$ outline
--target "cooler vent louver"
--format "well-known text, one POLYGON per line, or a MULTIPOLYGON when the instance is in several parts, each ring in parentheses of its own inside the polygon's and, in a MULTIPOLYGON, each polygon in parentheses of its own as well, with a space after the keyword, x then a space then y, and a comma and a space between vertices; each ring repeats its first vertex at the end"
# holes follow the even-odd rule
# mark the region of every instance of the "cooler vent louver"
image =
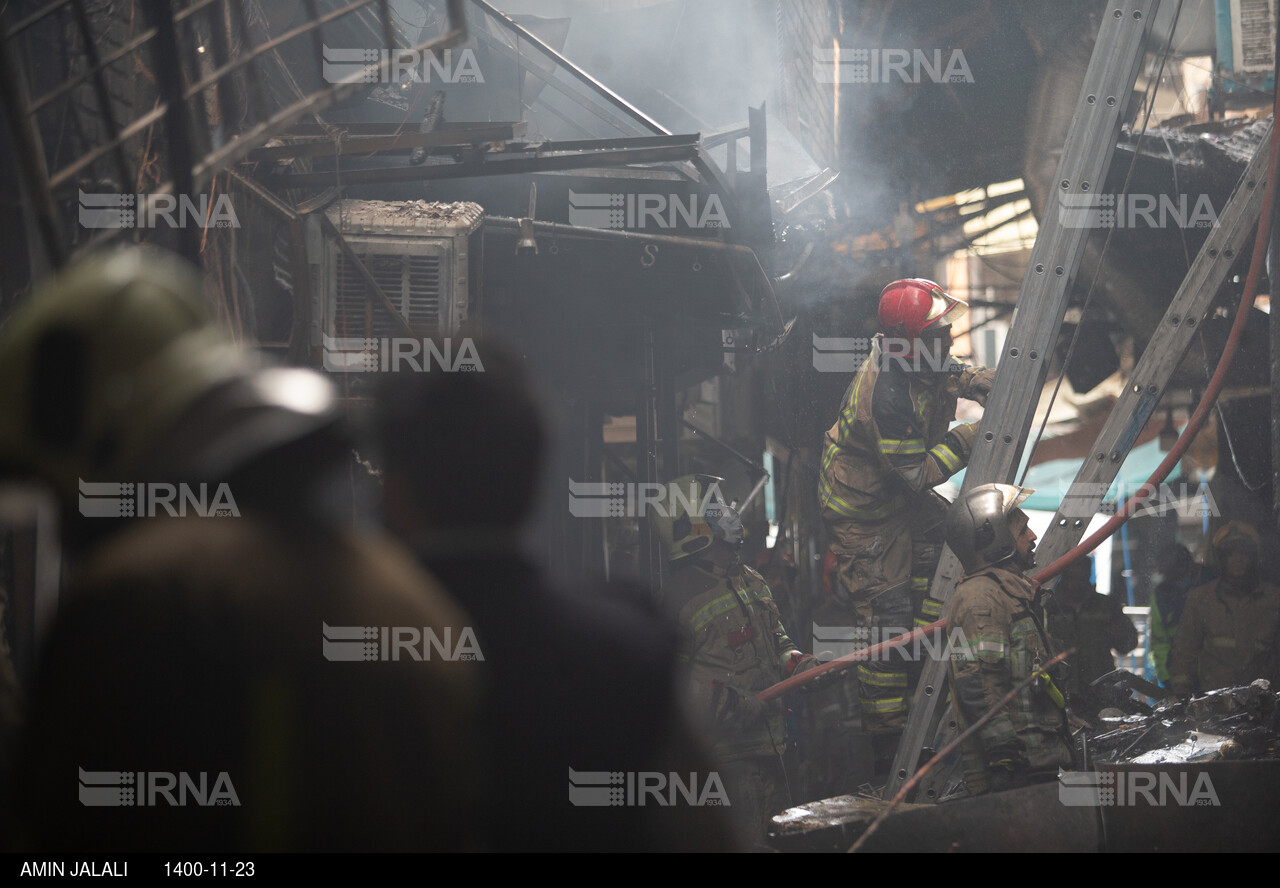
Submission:
POLYGON ((312 347, 319 349, 331 349, 333 340, 343 340, 340 349, 347 350, 353 339, 442 338, 455 336, 469 315, 473 296, 469 271, 477 246, 484 211, 478 204, 344 200, 325 208, 330 222, 375 281, 386 301, 371 293, 365 277, 332 235, 320 232, 318 224, 312 230, 319 238, 312 253, 313 292, 312 347))

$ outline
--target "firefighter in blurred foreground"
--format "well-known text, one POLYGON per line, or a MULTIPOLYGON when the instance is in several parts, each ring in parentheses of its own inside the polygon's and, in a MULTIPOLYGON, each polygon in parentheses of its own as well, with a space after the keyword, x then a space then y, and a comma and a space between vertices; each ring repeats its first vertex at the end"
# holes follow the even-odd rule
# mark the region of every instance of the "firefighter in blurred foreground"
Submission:
POLYGON ((1036 584, 1023 574, 1034 565, 1035 533, 1029 528, 1026 514, 1018 506, 1031 492, 1009 484, 986 484, 974 488, 954 503, 946 516, 945 539, 966 573, 947 604, 947 616, 954 651, 947 670, 952 704, 961 732, 983 716, 1020 682, 1037 673, 1039 677, 964 744, 962 761, 970 795, 1016 788, 1054 778, 1059 768, 1072 767, 1072 750, 1066 726, 1064 697, 1053 677, 1040 669, 1054 654, 1048 637, 1036 614, 1036 584))
POLYGON ((755 695, 779 681, 817 665, 816 659, 799 651, 781 625, 778 608, 760 574, 742 564, 738 554, 744 531, 737 511, 725 502, 719 488, 721 479, 706 475, 686 475, 671 483, 681 494, 671 497, 667 515, 651 516, 672 572, 661 592, 662 606, 677 619, 680 634, 679 659, 687 670, 693 708, 713 733, 713 753, 736 819, 749 834, 763 839, 771 817, 791 804, 782 757, 787 744, 782 700, 763 703, 755 695), (695 509, 686 509, 685 496, 695 509))
POLYGON ((171 256, 127 250, 91 257, 49 282, 9 319, 0 335, 0 476, 39 479, 58 494, 73 572, 40 655, 21 767, 18 849, 67 851, 444 850, 470 848, 473 732, 469 723, 477 663, 440 661, 369 662, 369 628, 404 626, 459 637, 465 618, 400 549, 350 534, 322 508, 317 492, 350 455, 350 442, 329 381, 309 370, 269 367, 237 348, 207 320, 195 271, 171 256), (191 495, 178 517, 149 504, 175 489, 191 495), (119 517, 102 517, 104 501, 119 517))
POLYGON ((1123 656, 1137 647, 1139 639, 1135 624, 1124 612, 1121 597, 1100 594, 1090 581, 1092 561, 1087 555, 1074 561, 1064 570, 1061 578, 1044 605, 1045 626, 1057 650, 1077 649, 1068 662, 1065 690, 1074 713, 1088 719, 1093 719, 1104 702, 1090 686, 1093 681, 1116 668, 1115 655, 1123 656))
MULTIPOLYGON (((940 619, 941 603, 926 596, 941 552, 941 527, 947 503, 931 489, 967 465, 977 431, 976 422, 952 427, 959 396, 985 403, 995 371, 964 368, 952 361, 951 325, 967 311, 967 306, 927 279, 906 279, 889 284, 881 294, 878 311, 880 334, 873 341, 871 356, 861 366, 845 394, 838 419, 826 435, 818 490, 824 518, 830 530, 839 579, 832 598, 815 614, 815 624, 850 627, 856 639, 874 644, 940 619)), ((895 657, 858 665, 863 727, 872 737, 877 772, 884 773, 906 722, 909 690, 909 663, 895 657)))
POLYGON ((1181 697, 1196 692, 1248 684, 1259 678, 1270 680, 1273 691, 1280 688, 1280 587, 1259 578, 1259 536, 1253 527, 1243 522, 1230 521, 1213 536, 1213 547, 1220 578, 1190 590, 1169 657, 1170 689, 1181 697))

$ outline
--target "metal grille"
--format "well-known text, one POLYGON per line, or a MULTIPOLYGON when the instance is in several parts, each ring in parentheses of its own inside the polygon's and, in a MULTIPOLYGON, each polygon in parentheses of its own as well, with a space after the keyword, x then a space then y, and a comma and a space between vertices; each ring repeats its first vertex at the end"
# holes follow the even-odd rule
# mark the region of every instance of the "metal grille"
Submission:
POLYGON ((438 327, 440 316, 440 258, 435 256, 411 256, 407 258, 406 293, 406 317, 415 329, 424 326, 438 327))
MULTIPOLYGON (((441 276, 441 258, 433 255, 408 255, 376 253, 356 253, 384 292, 415 331, 427 335, 437 334, 440 328, 441 276)), ((343 254, 336 257, 336 294, 334 316, 334 334, 338 336, 390 337, 403 336, 403 329, 383 306, 370 303, 363 278, 343 254)))

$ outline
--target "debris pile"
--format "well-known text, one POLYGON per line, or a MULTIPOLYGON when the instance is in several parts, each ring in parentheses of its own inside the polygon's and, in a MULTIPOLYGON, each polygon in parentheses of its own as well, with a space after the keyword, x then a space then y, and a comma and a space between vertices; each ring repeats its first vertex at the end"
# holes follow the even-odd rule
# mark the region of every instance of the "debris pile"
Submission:
POLYGON ((404 202, 395 208, 393 212, 398 216, 416 219, 431 219, 448 220, 469 216, 473 211, 475 204, 468 202, 431 202, 423 200, 413 200, 404 202))
POLYGON ((1151 705, 1131 696, 1118 702, 1123 705, 1103 710, 1093 729, 1083 729, 1076 737, 1088 764, 1111 763, 1160 764, 1202 762, 1222 759, 1241 760, 1280 760, 1280 694, 1271 691, 1268 681, 1259 680, 1250 685, 1219 689, 1185 701, 1170 697, 1151 705))

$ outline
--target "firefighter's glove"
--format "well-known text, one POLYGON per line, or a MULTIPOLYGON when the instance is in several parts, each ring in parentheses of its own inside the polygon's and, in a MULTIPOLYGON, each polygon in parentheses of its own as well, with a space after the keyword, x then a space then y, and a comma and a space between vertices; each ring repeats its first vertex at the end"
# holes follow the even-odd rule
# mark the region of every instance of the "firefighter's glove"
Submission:
POLYGON ((964 397, 971 399, 985 406, 994 381, 995 370, 990 368, 983 368, 972 371, 960 393, 964 397))
POLYGON ((784 666, 784 671, 787 677, 803 673, 820 665, 816 657, 796 651, 789 656, 784 666))
POLYGON ((944 441, 966 466, 972 452, 973 446, 977 436, 978 424, 972 422, 959 425, 947 432, 944 441))

